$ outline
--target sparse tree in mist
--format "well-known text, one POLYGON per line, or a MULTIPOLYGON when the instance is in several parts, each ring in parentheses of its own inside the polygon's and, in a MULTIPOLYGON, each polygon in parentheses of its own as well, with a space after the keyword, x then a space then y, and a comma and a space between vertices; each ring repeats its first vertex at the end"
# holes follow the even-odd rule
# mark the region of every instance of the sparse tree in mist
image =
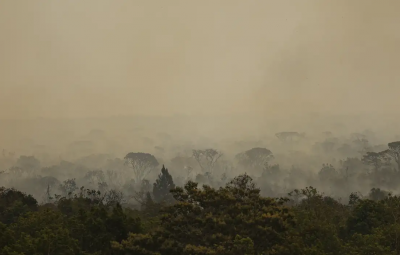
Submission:
POLYGON ((365 139, 366 141, 367 137, 367 136, 363 134, 359 133, 351 133, 350 135, 350 139, 354 140, 352 141, 357 140, 361 140, 365 139))
POLYGON ((340 160, 339 162, 341 166, 342 169, 349 168, 352 172, 356 172, 357 170, 362 168, 364 165, 364 164, 359 158, 355 157, 348 157, 344 160, 340 160))
POLYGON ((388 159, 388 157, 386 153, 384 152, 368 152, 361 158, 362 162, 372 167, 373 167, 374 172, 377 173, 380 169, 383 166, 387 163, 388 159))
POLYGON ((40 169, 40 165, 41 165, 39 160, 33 156, 25 156, 23 155, 19 157, 17 161, 17 167, 19 167, 25 171, 32 172, 36 171, 36 170, 40 169))
POLYGON ((130 165, 133 171, 134 177, 136 182, 138 183, 142 181, 152 170, 159 165, 159 163, 156 158, 152 155, 148 153, 139 153, 141 152, 135 153, 132 152, 127 154, 124 158, 126 161, 126 163, 130 165))
POLYGON ((193 150, 192 153, 193 156, 198 163, 202 171, 205 172, 213 173, 214 168, 219 158, 223 155, 222 152, 220 152, 214 149, 207 149, 203 150, 193 150))
POLYGON ((62 193, 63 196, 66 196, 71 197, 72 195, 78 188, 76 184, 75 178, 66 180, 61 184, 60 184, 59 188, 62 193))
POLYGON ((193 167, 193 165, 197 163, 195 159, 193 157, 183 156, 177 156, 171 159, 171 163, 172 167, 180 170, 185 168, 186 167, 193 167))
POLYGON ((144 206, 146 203, 148 197, 150 197, 152 201, 153 199, 150 193, 152 187, 149 181, 145 179, 143 179, 140 184, 139 189, 139 191, 134 191, 133 198, 137 202, 142 206, 144 206))
POLYGON ((386 198, 392 194, 388 191, 382 190, 379 188, 372 188, 369 193, 368 198, 369 196, 369 199, 377 201, 382 200, 386 198))
POLYGON ((387 154, 391 156, 397 165, 397 171, 400 172, 400 141, 395 141, 397 142, 392 142, 388 144, 389 149, 385 151, 387 154))
POLYGON ((12 166, 14 167, 9 168, 7 172, 12 175, 15 176, 21 176, 24 172, 25 171, 21 168, 16 166, 12 166))
POLYGON ((359 153, 363 154, 367 152, 372 150, 371 146, 370 145, 368 140, 364 138, 362 139, 357 139, 353 141, 353 142, 359 150, 359 153))
POLYGON ((48 183, 44 197, 44 203, 51 203, 53 199, 52 195, 51 194, 51 187, 48 183))
POLYGON ((109 190, 108 184, 105 182, 100 182, 96 185, 98 185, 98 191, 99 191, 104 194, 105 193, 109 190))
POLYGON ((351 156, 352 157, 357 156, 359 155, 355 154, 353 148, 349 144, 345 143, 343 144, 338 148, 337 149, 336 151, 343 155, 343 156, 347 156, 347 157, 351 156))
POLYGON ((167 168, 164 167, 164 164, 158 177, 156 181, 153 185, 153 195, 155 202, 161 202, 170 203, 173 201, 173 197, 171 193, 170 194, 170 190, 175 188, 175 185, 172 177, 169 173, 167 168))
POLYGON ((360 155, 364 155, 367 152, 372 151, 372 149, 368 140, 368 138, 366 135, 359 133, 351 133, 350 135, 350 139, 359 151, 358 152, 362 154, 360 155))
POLYGON ((193 157, 181 156, 177 156, 171 159, 171 164, 173 168, 179 171, 182 170, 186 174, 185 179, 185 180, 189 180, 192 176, 193 172, 193 166, 197 163, 195 159, 193 157))
POLYGON ((338 174, 335 168, 330 164, 323 164, 323 165, 319 173, 318 174, 321 180, 331 180, 335 178, 338 174))
POLYGON ((280 164, 273 164, 273 165, 266 162, 264 165, 263 171, 261 176, 263 177, 267 177, 272 178, 270 177, 277 178, 281 173, 280 164))
POLYGON ((42 187, 49 185, 52 187, 54 187, 60 184, 59 180, 56 178, 52 176, 45 176, 43 177, 39 177, 39 182, 40 186, 44 186, 42 187))
POLYGON ((107 184, 115 187, 119 187, 123 186, 123 182, 124 180, 121 172, 120 171, 112 170, 107 170, 105 173, 106 180, 107 184))
POLYGON ((222 182, 226 182, 228 179, 228 177, 226 173, 223 173, 221 176, 221 180, 222 182))
POLYGON ((198 184, 199 183, 210 185, 212 186, 214 180, 213 176, 210 172, 206 172, 203 174, 197 174, 195 178, 195 180, 198 184))
POLYGON ((40 186, 40 189, 46 187, 45 195, 42 197, 44 200, 44 201, 49 203, 52 198, 52 192, 54 187, 59 187, 60 183, 58 179, 52 176, 48 176, 40 177, 42 176, 37 176, 35 179, 37 182, 38 189, 40 186))
POLYGON ((114 206, 121 203, 125 202, 123 193, 120 191, 113 189, 110 190, 104 193, 105 194, 104 199, 105 204, 108 206, 114 206))
POLYGON ((268 162, 274 158, 273 154, 272 153, 269 149, 263 148, 254 148, 238 154, 235 157, 239 164, 240 165, 247 168, 251 168, 262 169, 268 162))
POLYGON ((98 185, 98 183, 101 183, 105 181, 105 176, 103 171, 101 170, 91 170, 93 171, 88 171, 84 177, 84 179, 88 181, 90 185, 98 185))
POLYGON ((184 168, 186 175, 185 179, 188 180, 191 178, 193 171, 193 167, 189 166, 185 166, 184 168))

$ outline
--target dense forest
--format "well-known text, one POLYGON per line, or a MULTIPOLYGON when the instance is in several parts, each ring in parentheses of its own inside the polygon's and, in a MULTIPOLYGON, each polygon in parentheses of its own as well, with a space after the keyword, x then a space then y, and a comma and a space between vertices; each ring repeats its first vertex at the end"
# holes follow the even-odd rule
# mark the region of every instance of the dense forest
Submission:
POLYGON ((151 1, 95 0, 73 1, 23 0, 0 0, 0 255, 400 255, 400 85, 400 46, 400 0, 287 0, 151 1))
POLYGON ((166 149, 160 146, 154 146, 154 153, 131 152, 120 158, 113 158, 105 154, 92 154, 69 161, 61 160, 56 165, 43 165, 40 159, 34 156, 19 155, 3 150, 0 197, 0 254, 8 255, 37 254, 134 254, 140 255, 173 254, 269 254, 400 254, 400 198, 397 194, 397 185, 400 178, 400 142, 391 142, 386 145, 372 145, 367 134, 355 133, 345 139, 336 137, 330 132, 323 133, 323 139, 314 143, 308 153, 301 153, 295 148, 308 139, 306 134, 294 132, 280 132, 275 135, 277 141, 289 151, 284 155, 275 155, 272 150, 264 147, 255 147, 230 155, 216 149, 192 149, 189 154, 182 153, 168 160, 162 159, 166 149), (293 163, 296 158, 307 157, 310 168, 316 163, 311 158, 328 159, 330 154, 330 162, 320 164, 319 170, 314 172, 293 163), (342 160, 333 159, 341 155, 350 155, 342 160))

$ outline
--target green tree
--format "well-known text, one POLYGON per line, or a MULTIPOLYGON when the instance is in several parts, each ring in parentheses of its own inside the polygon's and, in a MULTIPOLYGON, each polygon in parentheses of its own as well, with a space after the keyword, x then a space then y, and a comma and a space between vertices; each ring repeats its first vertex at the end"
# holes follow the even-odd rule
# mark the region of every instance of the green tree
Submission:
POLYGON ((147 234, 133 234, 131 233, 126 240, 124 240, 120 243, 114 241, 112 244, 113 254, 118 255, 134 254, 137 255, 161 255, 161 253, 157 252, 158 246, 154 241, 153 237, 147 234))
POLYGON ((346 226, 347 230, 350 235, 359 234, 366 235, 371 234, 373 230, 380 226, 388 224, 390 220, 390 216, 387 212, 385 206, 384 201, 377 201, 367 199, 363 200, 360 200, 354 207, 352 211, 347 220, 346 226))
POLYGON ((166 169, 163 164, 163 166, 157 180, 156 181, 153 185, 153 195, 155 202, 159 203, 163 202, 168 204, 173 202, 174 201, 172 193, 170 191, 175 188, 175 184, 174 184, 172 176, 169 174, 168 169, 166 169))
MULTIPOLYGON (((161 228, 146 238, 146 243, 151 243, 151 249, 145 249, 149 252, 159 252, 163 254, 232 254, 231 251, 235 249, 242 250, 250 254, 290 254, 291 245, 288 237, 289 231, 294 226, 294 217, 289 208, 284 205, 285 200, 260 197, 260 191, 249 176, 245 174, 235 178, 224 187, 217 190, 206 185, 199 189, 197 183, 189 181, 184 188, 178 187, 171 191, 178 203, 165 208, 161 220, 161 228)), ((132 235, 129 239, 129 247, 143 247, 138 244, 143 241, 143 236, 132 235)))
POLYGON ((21 254, 31 254, 35 255, 44 254, 52 254, 69 255, 82 254, 79 248, 78 241, 72 237, 70 231, 67 226, 69 225, 66 218, 60 213, 53 210, 42 210, 44 211, 32 212, 19 218, 17 222, 9 227, 7 235, 10 241, 5 246, 1 247, 0 254, 10 255, 21 254))
POLYGON ((297 236, 297 242, 299 242, 303 253, 309 255, 316 255, 323 254, 330 255, 341 254, 342 250, 342 244, 340 238, 340 234, 346 223, 345 220, 347 218, 348 212, 345 206, 335 200, 320 193, 314 187, 308 187, 304 189, 292 191, 289 195, 293 198, 292 203, 294 203, 293 210, 295 214, 297 222, 294 236, 297 236))
POLYGON ((17 190, 13 189, 7 189, 3 187, 0 187, 0 221, 6 224, 10 224, 14 222, 22 215, 28 212, 35 211, 38 209, 38 204, 36 200, 31 196, 17 190))

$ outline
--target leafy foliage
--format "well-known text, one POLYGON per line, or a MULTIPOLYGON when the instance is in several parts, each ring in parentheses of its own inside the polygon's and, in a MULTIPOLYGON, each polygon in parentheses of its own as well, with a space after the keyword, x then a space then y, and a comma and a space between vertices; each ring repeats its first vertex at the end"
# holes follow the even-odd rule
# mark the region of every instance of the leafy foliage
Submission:
POLYGON ((235 157, 239 164, 245 167, 256 168, 263 168, 272 158, 273 160, 273 155, 271 151, 269 149, 256 147, 258 148, 253 148, 244 152, 237 154, 235 157))
POLYGON ((203 172, 207 172, 212 173, 216 164, 219 159, 223 154, 220 152, 214 149, 206 149, 204 150, 194 150, 192 151, 192 155, 198 163, 203 172))
POLYGON ((156 158, 152 155, 148 153, 134 153, 132 152, 127 154, 124 158, 126 161, 131 167, 132 168, 135 179, 135 181, 139 182, 143 180, 147 175, 152 170, 159 165, 159 164, 156 158))
POLYGON ((97 196, 89 192, 86 196, 81 195, 70 198, 62 198, 57 203, 38 206, 36 200, 29 196, 17 191, 3 189, 0 198, 2 223, 0 223, 0 254, 83 254, 110 254, 112 241, 120 242, 128 237, 128 233, 139 233, 143 230, 140 218, 129 217, 118 203, 110 206, 104 205, 98 202, 97 196))
POLYGON ((166 169, 163 164, 163 166, 157 180, 156 181, 153 185, 153 196, 155 201, 159 203, 162 202, 166 203, 170 203, 173 202, 173 197, 170 191, 175 188, 175 184, 174 184, 172 176, 169 174, 168 169, 166 169))
MULTIPOLYGON (((147 237, 147 242, 153 242, 152 248, 141 254, 150 254, 156 251, 154 247, 158 244, 158 251, 162 254, 235 254, 240 251, 250 254, 265 252, 266 253, 281 249, 290 249, 284 245, 291 245, 287 243, 289 230, 294 224, 294 216, 287 207, 283 205, 284 201, 260 197, 260 190, 256 188, 249 175, 242 175, 229 182, 225 187, 217 190, 205 185, 200 190, 195 183, 189 181, 184 188, 175 188, 172 192, 177 203, 165 209, 161 219, 161 229, 147 237)), ((129 247, 144 247, 139 244, 143 241, 143 236, 130 236, 129 247)))

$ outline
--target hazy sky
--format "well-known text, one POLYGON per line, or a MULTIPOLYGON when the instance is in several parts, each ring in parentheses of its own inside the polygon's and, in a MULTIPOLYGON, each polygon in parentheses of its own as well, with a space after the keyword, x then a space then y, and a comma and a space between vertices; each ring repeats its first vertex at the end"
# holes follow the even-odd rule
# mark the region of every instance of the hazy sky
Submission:
POLYGON ((400 28, 400 1, 396 0, 314 0, 257 0, 170 0, 166 1, 106 0, 65 1, 37 0, 1 0, 0 8, 0 118, 65 117, 107 116, 132 114, 223 113, 254 112, 271 115, 294 114, 315 110, 322 112, 397 112, 400 106, 400 28))

